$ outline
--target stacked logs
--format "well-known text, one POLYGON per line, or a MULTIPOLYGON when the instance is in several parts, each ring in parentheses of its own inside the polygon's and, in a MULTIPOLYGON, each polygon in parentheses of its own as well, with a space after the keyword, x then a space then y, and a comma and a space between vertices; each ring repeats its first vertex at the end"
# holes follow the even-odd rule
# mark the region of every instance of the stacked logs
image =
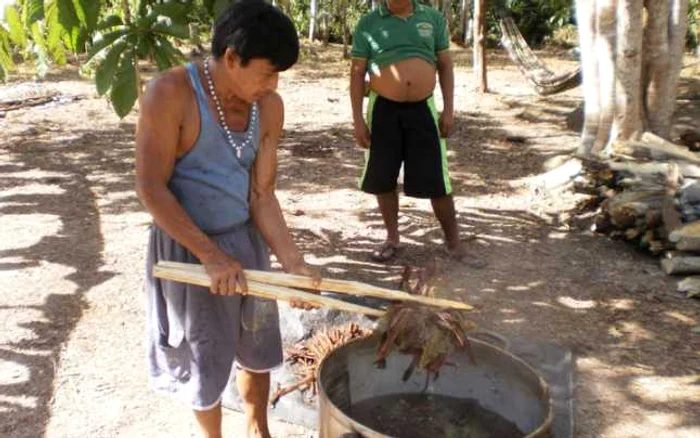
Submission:
POLYGON ((588 172, 575 180, 574 185, 577 191, 590 195, 578 204, 578 218, 587 217, 592 220, 591 230, 632 242, 656 255, 662 256, 661 267, 667 275, 688 275, 686 279, 679 283, 678 290, 690 296, 700 296, 700 155, 684 147, 671 143, 647 132, 640 140, 619 142, 613 145, 611 159, 602 161, 589 161, 584 164, 588 172))

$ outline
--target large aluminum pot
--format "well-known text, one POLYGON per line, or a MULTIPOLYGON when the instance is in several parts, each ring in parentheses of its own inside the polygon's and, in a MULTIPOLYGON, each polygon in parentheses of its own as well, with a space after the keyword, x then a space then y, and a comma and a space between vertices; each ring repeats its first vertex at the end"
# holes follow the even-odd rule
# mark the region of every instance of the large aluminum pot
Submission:
MULTIPOLYGON (((448 359, 457 366, 445 366, 441 371, 439 378, 430 385, 428 392, 451 397, 477 399, 481 406, 497 414, 516 425, 529 438, 540 438, 549 437, 553 416, 552 404, 547 383, 535 370, 519 358, 489 343, 469 338, 477 364, 470 364, 466 352, 459 352, 448 359)), ((318 369, 320 438, 383 438, 387 436, 359 423, 346 414, 353 404, 375 397, 398 394, 420 393, 425 388, 425 374, 417 370, 406 383, 401 380, 403 372, 409 365, 411 357, 394 352, 390 355, 385 369, 379 369, 373 364, 379 341, 375 336, 353 341, 333 351, 321 363, 318 369)))

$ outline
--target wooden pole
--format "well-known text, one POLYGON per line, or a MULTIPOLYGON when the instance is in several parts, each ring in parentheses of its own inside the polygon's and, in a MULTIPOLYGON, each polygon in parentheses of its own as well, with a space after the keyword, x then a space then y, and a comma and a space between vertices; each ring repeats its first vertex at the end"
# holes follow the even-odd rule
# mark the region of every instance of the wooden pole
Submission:
MULTIPOLYGON (((397 301, 412 302, 430 306, 463 310, 473 310, 472 306, 462 302, 410 294, 400 291, 382 288, 358 282, 324 278, 317 287, 321 290, 357 296, 375 297, 391 301, 397 301)), ((251 270, 244 270, 247 280, 263 284, 287 287, 295 287, 307 289, 315 289, 310 277, 275 272, 251 270)), ((172 274, 181 273, 189 278, 199 278, 201 282, 206 282, 209 278, 201 265, 164 261, 160 261, 154 268, 157 278, 161 273, 172 274)))
POLYGON ((309 39, 312 43, 315 36, 315 32, 317 15, 317 0, 311 0, 310 5, 310 13, 309 34, 309 39))
POLYGON ((476 80, 479 88, 478 89, 480 93, 485 93, 488 91, 487 76, 486 51, 485 27, 486 15, 486 0, 474 0, 474 34, 473 43, 474 47, 473 58, 473 65, 476 76, 476 80))
MULTIPOLYGON (((256 282, 248 279, 248 294, 268 299, 286 301, 290 302, 296 300, 322 307, 324 307, 372 316, 379 317, 383 316, 385 311, 365 306, 358 305, 312 293, 300 291, 289 288, 256 282)), ((205 273, 195 270, 187 270, 159 265, 154 266, 153 273, 155 277, 190 284, 206 287, 211 287, 210 277, 205 273)))

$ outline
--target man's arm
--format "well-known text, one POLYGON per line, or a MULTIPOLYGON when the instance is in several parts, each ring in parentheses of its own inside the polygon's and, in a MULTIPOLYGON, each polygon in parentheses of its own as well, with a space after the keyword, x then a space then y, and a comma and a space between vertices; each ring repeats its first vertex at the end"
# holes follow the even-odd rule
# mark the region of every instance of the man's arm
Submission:
POLYGON ((361 147, 365 148, 369 147, 370 139, 370 134, 362 113, 365 84, 365 76, 367 64, 367 60, 362 58, 352 58, 350 78, 350 95, 352 110, 354 129, 354 134, 357 142, 361 147))
POLYGON ((188 90, 173 71, 151 82, 141 100, 139 117, 136 134, 136 190, 142 202, 153 217, 156 224, 175 240, 192 252, 203 264, 212 278, 212 293, 229 294, 235 293, 237 282, 243 291, 247 291, 240 267, 236 261, 224 254, 208 236, 200 230, 179 203, 167 185, 174 169, 177 150, 188 90))
POLYGON ((282 130, 284 118, 284 111, 282 99, 277 93, 273 92, 260 99, 261 128, 262 134, 261 142, 251 174, 250 207, 252 219, 285 271, 303 275, 310 275, 318 278, 318 274, 306 264, 302 255, 293 241, 275 193, 275 187, 277 171, 277 149, 282 130))
POLYGON ((448 136, 451 130, 454 118, 454 75, 452 58, 448 50, 443 50, 437 54, 438 59, 437 63, 440 86, 442 92, 444 105, 442 114, 440 120, 440 124, 441 136, 444 138, 448 136))

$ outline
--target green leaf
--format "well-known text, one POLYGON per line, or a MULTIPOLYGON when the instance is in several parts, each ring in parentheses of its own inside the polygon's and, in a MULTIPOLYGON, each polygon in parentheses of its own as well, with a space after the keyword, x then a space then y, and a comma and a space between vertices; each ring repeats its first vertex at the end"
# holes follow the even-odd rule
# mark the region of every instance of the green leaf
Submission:
POLYGON ((138 59, 147 59, 153 52, 155 48, 153 38, 153 34, 148 34, 144 35, 138 35, 136 46, 136 54, 138 59))
POLYGON ((73 0, 56 0, 47 5, 47 14, 51 13, 49 9, 57 8, 58 12, 58 19, 60 23, 67 32, 72 33, 73 28, 79 27, 80 23, 73 4, 73 0))
POLYGON ((189 26, 185 24, 175 23, 170 19, 166 17, 158 17, 157 21, 152 27, 152 31, 161 34, 170 36, 181 39, 188 39, 190 36, 189 30, 189 26))
POLYGON ((137 80, 137 74, 133 50, 127 50, 122 56, 118 69, 113 80, 110 95, 112 105, 115 111, 120 118, 124 118, 132 109, 138 97, 137 80))
POLYGON ((163 37, 158 37, 157 40, 158 48, 163 51, 170 61, 172 66, 182 64, 186 58, 177 48, 175 48, 172 44, 167 38, 163 37))
POLYGON ((148 32, 156 22, 158 18, 158 15, 154 13, 149 14, 137 17, 135 21, 135 25, 140 31, 144 32, 148 32))
POLYGON ((98 37, 95 41, 90 48, 88 52, 88 56, 86 62, 93 58, 99 52, 120 38, 128 34, 130 29, 125 26, 121 26, 116 29, 98 37))
POLYGON ((124 24, 122 18, 119 16, 114 14, 107 17, 97 25, 97 28, 101 30, 122 25, 124 24))
POLYGON ((20 14, 16 7, 9 5, 5 9, 5 21, 8 27, 8 35, 13 44, 22 50, 27 47, 27 34, 20 17, 20 14))
POLYGON ((213 8, 213 14, 215 18, 216 19, 217 19, 231 6, 232 2, 231 0, 215 0, 213 8))
POLYGON ((25 27, 29 28, 38 21, 44 18, 44 0, 24 0, 22 12, 22 22, 25 27))
POLYGON ((103 95, 108 91, 112 84, 122 55, 127 46, 126 41, 121 41, 111 46, 104 59, 97 67, 95 75, 96 87, 99 95, 103 95))
POLYGON ((183 3, 175 1, 170 1, 170 2, 159 4, 153 5, 152 11, 161 16, 165 16, 170 18, 176 21, 180 21, 184 22, 191 9, 191 3, 183 3))
POLYGON ((163 71, 181 63, 186 58, 164 37, 160 36, 155 38, 155 49, 153 55, 160 71, 163 71))
POLYGON ((63 37, 66 31, 59 19, 60 13, 60 3, 57 1, 48 3, 45 10, 45 17, 44 24, 46 35, 46 50, 57 64, 62 65, 66 63, 66 58, 65 49, 63 45, 63 37))
POLYGON ((8 75, 10 70, 14 69, 14 65, 11 52, 10 45, 10 40, 9 35, 4 28, 0 27, 0 82, 6 81, 8 75))
POLYGON ((73 0, 73 2, 77 16, 82 26, 89 31, 96 30, 102 5, 102 0, 73 0))

